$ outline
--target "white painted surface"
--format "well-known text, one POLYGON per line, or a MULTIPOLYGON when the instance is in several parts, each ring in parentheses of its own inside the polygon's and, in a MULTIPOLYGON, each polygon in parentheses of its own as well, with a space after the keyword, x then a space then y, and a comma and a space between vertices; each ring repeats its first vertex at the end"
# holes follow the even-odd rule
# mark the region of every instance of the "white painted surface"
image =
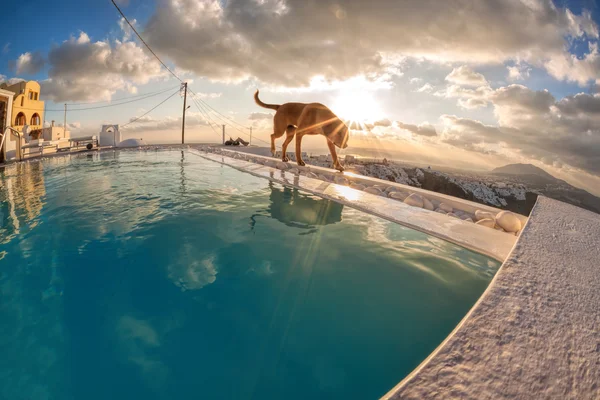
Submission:
POLYGON ((101 131, 99 135, 99 146, 117 146, 122 140, 121 132, 119 130, 119 125, 103 125, 101 131))
MULTIPOLYGON (((5 161, 17 160, 18 155, 17 150, 19 146, 18 142, 19 140, 15 135, 11 134, 9 130, 5 128, 4 133, 6 136, 4 146, 4 150, 5 161)), ((0 89, 0 94, 7 103, 6 118, 5 126, 8 127, 13 125, 12 115, 13 101, 14 93, 6 90, 0 89)))
POLYGON ((261 176, 274 181, 303 190, 400 224, 462 246, 489 256, 503 262, 516 242, 516 237, 466 221, 424 209, 410 206, 399 201, 368 193, 345 186, 297 174, 291 170, 285 171, 276 169, 274 160, 272 165, 259 165, 239 159, 215 154, 190 150, 200 156, 229 166, 256 176, 261 176))
POLYGON ((383 398, 390 399, 600 399, 600 215, 563 203, 540 196, 514 249, 482 297, 451 335, 422 365, 383 398))

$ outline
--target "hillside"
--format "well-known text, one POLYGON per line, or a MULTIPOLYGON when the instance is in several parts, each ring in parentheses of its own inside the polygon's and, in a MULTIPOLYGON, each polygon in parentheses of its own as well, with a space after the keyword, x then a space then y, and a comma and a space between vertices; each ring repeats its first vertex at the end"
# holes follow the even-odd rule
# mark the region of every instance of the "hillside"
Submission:
POLYGON ((524 164, 518 163, 516 164, 511 164, 496 168, 491 171, 492 174, 505 175, 535 175, 552 180, 555 180, 556 178, 542 169, 531 164, 524 164))

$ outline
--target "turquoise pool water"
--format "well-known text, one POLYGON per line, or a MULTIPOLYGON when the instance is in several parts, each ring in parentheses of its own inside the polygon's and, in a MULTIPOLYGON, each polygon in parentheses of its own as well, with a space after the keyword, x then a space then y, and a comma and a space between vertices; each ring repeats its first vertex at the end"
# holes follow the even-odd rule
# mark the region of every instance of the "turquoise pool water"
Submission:
POLYGON ((9 166, 0 175, 0 399, 374 399, 384 394, 411 371, 446 337, 479 297, 500 265, 496 261, 440 240, 320 198, 296 191, 206 160, 191 151, 125 151, 56 158, 9 166))

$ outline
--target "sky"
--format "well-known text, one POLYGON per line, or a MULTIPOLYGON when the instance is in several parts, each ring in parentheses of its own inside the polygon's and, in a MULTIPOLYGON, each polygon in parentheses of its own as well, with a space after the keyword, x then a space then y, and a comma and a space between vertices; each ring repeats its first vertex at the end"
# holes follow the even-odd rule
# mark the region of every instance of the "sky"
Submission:
MULTIPOLYGON (((340 153, 386 157, 408 162, 483 171, 512 162, 531 163, 568 182, 600 196, 600 4, 595 0, 402 0, 145 0, 118 0, 119 6, 161 60, 191 88, 186 117, 186 140, 193 142, 220 142, 222 124, 226 123, 226 136, 247 138, 252 126, 253 144, 266 145, 272 130, 272 110, 260 109, 253 101, 252 95, 258 87, 263 102, 279 104, 291 101, 324 103, 353 128, 348 148, 340 153)), ((151 143, 170 143, 180 141, 183 98, 179 92, 180 82, 167 71, 135 36, 110 1, 33 0, 4 4, 0 22, 5 29, 0 38, 0 81, 37 80, 42 84, 41 99, 46 101, 45 121, 63 122, 64 103, 68 103, 67 121, 74 137, 99 132, 102 124, 121 124, 124 137, 140 137, 151 143), (31 21, 15 29, 15 21, 31 21)), ((311 152, 326 152, 325 138, 312 137, 303 144, 311 152)))

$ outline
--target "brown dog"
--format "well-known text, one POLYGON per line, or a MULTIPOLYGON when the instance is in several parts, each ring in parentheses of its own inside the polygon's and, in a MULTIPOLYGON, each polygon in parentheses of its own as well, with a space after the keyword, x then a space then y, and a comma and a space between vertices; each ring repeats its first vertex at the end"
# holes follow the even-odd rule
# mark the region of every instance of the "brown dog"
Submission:
POLYGON ((296 136, 295 154, 298 165, 304 166, 305 162, 301 159, 301 142, 304 135, 324 135, 327 140, 327 144, 331 154, 334 168, 343 171, 337 156, 335 146, 343 149, 347 147, 349 135, 348 128, 328 107, 318 103, 286 103, 281 105, 267 104, 262 102, 258 97, 259 91, 257 90, 254 95, 255 102, 261 107, 276 110, 274 118, 274 132, 271 136, 271 152, 275 156, 275 139, 280 138, 285 133, 287 134, 282 147, 282 161, 289 161, 286 155, 287 147, 292 140, 296 136))

